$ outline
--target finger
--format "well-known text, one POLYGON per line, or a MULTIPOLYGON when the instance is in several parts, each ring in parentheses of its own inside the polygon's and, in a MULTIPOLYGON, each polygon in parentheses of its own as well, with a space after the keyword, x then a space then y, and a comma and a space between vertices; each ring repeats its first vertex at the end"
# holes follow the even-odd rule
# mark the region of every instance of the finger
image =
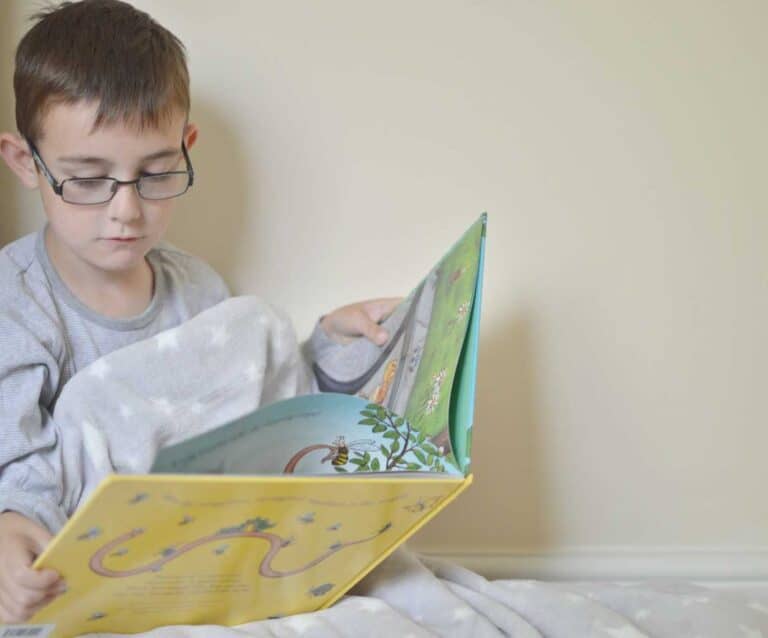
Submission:
POLYGON ((28 548, 18 555, 18 563, 9 565, 8 569, 13 578, 16 585, 29 590, 38 591, 47 590, 57 585, 60 581, 60 575, 54 570, 48 568, 40 570, 33 569, 31 565, 35 557, 34 552, 28 548))
POLYGON ((19 622, 23 622, 24 618, 20 615, 17 615, 4 601, 0 601, 0 623, 5 624, 14 624, 19 622))
POLYGON ((391 314, 396 307, 400 304, 403 299, 402 297, 395 297, 393 298, 383 298, 371 300, 365 303, 364 305, 366 312, 373 321, 380 322, 391 314))
POLYGON ((37 524, 31 524, 25 529, 25 533, 32 543, 32 550, 36 556, 41 554, 53 538, 52 534, 48 530, 37 524))
POLYGON ((34 609, 38 608, 47 597, 44 595, 22 595, 19 591, 15 591, 13 596, 8 595, 6 601, 6 605, 9 611, 13 615, 25 619, 29 618, 32 614, 34 609))
POLYGON ((42 609, 47 606, 51 603, 63 593, 60 589, 49 593, 36 604, 31 606, 27 608, 28 616, 29 617, 33 616, 42 609))
POLYGON ((12 600, 9 600, 7 596, 0 600, 0 618, 3 623, 13 624, 22 623, 29 619, 31 614, 26 611, 23 605, 20 605, 12 600))
POLYGON ((375 344, 380 346, 386 343, 389 336, 387 331, 383 328, 375 321, 370 319, 364 312, 358 315, 359 319, 356 321, 358 332, 375 344))

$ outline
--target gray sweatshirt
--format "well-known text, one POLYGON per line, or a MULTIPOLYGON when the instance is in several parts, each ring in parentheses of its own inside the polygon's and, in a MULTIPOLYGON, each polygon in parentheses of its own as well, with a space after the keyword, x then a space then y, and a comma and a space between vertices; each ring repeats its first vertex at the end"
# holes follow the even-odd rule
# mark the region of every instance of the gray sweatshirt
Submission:
MULTIPOLYGON (((62 468, 67 461, 63 457, 62 432, 53 421, 54 408, 65 384, 80 370, 109 353, 144 340, 181 324, 227 298, 230 294, 223 280, 204 262, 163 242, 147 254, 147 259, 154 272, 155 290, 149 306, 140 315, 122 320, 102 316, 85 306, 68 290, 48 259, 41 231, 23 237, 0 250, 0 511, 15 510, 55 531, 72 511, 63 504, 62 468)), ((350 378, 356 373, 354 362, 363 351, 336 346, 317 325, 311 339, 304 346, 305 363, 325 360, 333 373, 350 378)), ((376 350, 372 343, 366 349, 376 350)))

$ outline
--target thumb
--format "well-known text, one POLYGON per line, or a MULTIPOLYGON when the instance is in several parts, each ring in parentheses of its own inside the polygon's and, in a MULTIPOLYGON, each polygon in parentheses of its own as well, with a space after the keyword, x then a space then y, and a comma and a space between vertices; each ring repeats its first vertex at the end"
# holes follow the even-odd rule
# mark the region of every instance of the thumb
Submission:
POLYGON ((53 538, 52 534, 45 528, 31 521, 26 530, 25 530, 28 541, 27 546, 29 550, 33 553, 35 557, 41 554, 53 538))
POLYGON ((362 334, 372 342, 377 345, 380 346, 384 345, 389 337, 388 332, 374 321, 364 314, 361 315, 363 324, 361 327, 360 332, 362 334))

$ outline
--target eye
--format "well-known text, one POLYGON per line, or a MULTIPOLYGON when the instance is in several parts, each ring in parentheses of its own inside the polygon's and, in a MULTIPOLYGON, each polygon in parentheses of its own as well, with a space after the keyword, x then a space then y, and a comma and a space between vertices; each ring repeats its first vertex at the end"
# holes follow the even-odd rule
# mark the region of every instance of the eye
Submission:
POLYGON ((105 187, 106 181, 102 178, 77 178, 69 182, 71 188, 75 188, 82 191, 89 191, 102 189, 105 187))

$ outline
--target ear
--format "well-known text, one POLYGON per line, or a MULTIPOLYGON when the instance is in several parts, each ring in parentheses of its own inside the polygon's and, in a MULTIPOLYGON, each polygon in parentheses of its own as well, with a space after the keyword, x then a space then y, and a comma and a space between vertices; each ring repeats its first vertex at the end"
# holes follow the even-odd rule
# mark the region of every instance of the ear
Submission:
POLYGON ((18 135, 9 133, 0 133, 0 154, 10 168, 27 188, 33 189, 38 187, 38 176, 35 163, 26 141, 18 135))
POLYGON ((184 135, 184 143, 188 150, 194 145, 197 139, 198 134, 199 130, 195 124, 190 122, 185 126, 184 135))

